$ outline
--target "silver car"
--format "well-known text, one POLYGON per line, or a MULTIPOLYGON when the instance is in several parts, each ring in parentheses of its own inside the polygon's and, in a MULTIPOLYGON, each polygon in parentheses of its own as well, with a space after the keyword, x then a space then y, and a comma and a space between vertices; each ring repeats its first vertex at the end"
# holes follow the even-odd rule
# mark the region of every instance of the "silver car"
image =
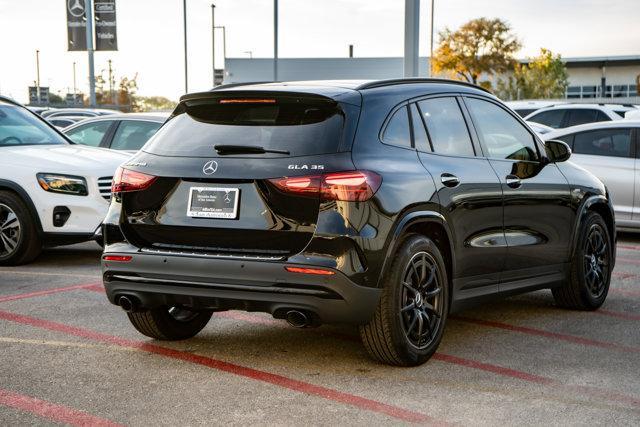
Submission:
POLYGON ((617 228, 640 230, 640 120, 633 120, 629 119, 610 122, 591 123, 557 130, 543 135, 544 140, 561 140, 567 143, 572 149, 571 161, 583 167, 595 175, 605 183, 611 195, 615 210, 617 228))
POLYGON ((169 117, 169 113, 156 112, 158 113, 139 113, 117 114, 86 119, 64 129, 63 132, 75 143, 92 146, 132 152, 138 151, 156 132, 169 117))

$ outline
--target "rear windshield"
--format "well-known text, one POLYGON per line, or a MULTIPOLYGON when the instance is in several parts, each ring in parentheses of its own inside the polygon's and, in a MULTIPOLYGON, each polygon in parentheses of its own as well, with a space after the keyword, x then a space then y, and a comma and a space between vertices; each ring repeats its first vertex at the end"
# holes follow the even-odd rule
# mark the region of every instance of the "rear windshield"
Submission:
POLYGON ((6 146, 29 145, 67 144, 68 142, 41 119, 37 116, 23 108, 9 105, 0 105, 0 147, 6 146))
POLYGON ((222 145, 258 147, 268 150, 276 150, 289 152, 288 156, 299 156, 334 153, 340 148, 345 122, 345 115, 339 104, 327 99, 309 99, 296 97, 276 98, 240 98, 229 97, 203 101, 188 101, 177 108, 176 115, 167 122, 143 148, 143 151, 158 155, 208 157, 217 155, 214 146, 222 145))

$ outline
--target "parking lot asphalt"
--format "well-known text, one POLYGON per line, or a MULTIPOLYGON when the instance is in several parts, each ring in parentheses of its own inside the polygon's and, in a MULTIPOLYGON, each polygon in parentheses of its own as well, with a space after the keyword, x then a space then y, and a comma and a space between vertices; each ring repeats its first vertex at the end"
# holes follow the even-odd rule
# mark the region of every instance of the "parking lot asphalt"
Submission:
POLYGON ((621 235, 618 242, 618 258, 608 298, 601 310, 592 313, 555 308, 550 291, 541 291, 482 305, 451 317, 438 353, 425 365, 414 368, 392 368, 369 360, 354 327, 330 326, 300 330, 264 314, 233 311, 215 314, 208 326, 194 339, 172 343, 152 341, 134 331, 123 311, 107 302, 100 280, 99 247, 91 243, 47 250, 34 264, 0 270, 0 425, 62 424, 79 425, 223 424, 334 425, 422 424, 477 425, 549 425, 640 425, 640 235, 621 235))

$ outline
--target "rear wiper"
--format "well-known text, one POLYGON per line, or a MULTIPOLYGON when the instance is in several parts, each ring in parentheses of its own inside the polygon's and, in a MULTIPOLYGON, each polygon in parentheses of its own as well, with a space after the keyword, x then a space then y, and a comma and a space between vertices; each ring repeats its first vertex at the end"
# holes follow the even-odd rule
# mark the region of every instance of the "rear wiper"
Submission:
POLYGON ((243 154, 261 154, 270 153, 290 155, 290 152, 285 150, 266 149, 262 147, 258 146, 227 145, 215 145, 214 148, 220 155, 243 154))

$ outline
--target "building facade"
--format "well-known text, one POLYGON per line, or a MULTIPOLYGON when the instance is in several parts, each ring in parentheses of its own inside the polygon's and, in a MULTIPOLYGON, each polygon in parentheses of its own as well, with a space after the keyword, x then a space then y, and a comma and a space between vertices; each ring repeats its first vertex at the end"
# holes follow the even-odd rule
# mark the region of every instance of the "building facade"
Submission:
MULTIPOLYGON (((609 98, 634 98, 639 96, 640 72, 640 56, 633 56, 564 58, 569 76, 569 86, 565 95, 571 99, 609 98)), ((285 81, 331 79, 386 79, 403 77, 403 57, 379 57, 377 58, 281 58, 278 62, 278 80, 285 81)), ((273 81, 273 60, 269 58, 227 58, 225 62, 224 83, 237 83, 267 81, 273 81)), ((428 58, 422 57, 419 61, 420 75, 428 76, 428 58)))

